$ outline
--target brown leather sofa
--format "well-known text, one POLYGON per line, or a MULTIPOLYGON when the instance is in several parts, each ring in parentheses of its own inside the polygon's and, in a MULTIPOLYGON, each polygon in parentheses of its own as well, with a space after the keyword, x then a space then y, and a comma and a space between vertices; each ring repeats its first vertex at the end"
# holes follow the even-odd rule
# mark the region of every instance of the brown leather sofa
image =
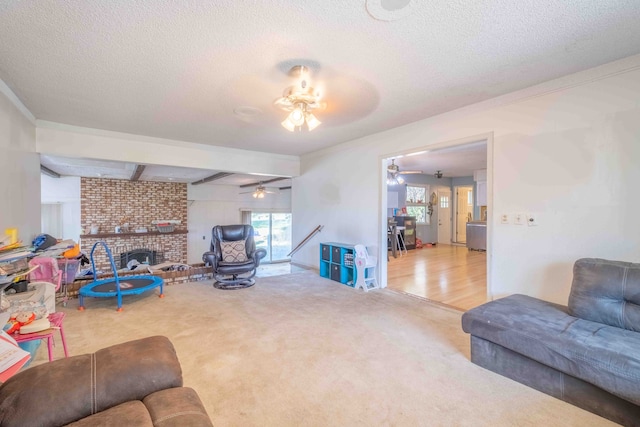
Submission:
POLYGON ((29 368, 15 375, 0 386, 0 426, 59 426, 63 425, 82 426, 155 426, 159 427, 184 426, 213 426, 195 390, 183 386, 181 367, 172 344, 167 337, 154 336, 112 346, 93 353, 61 359, 29 368))

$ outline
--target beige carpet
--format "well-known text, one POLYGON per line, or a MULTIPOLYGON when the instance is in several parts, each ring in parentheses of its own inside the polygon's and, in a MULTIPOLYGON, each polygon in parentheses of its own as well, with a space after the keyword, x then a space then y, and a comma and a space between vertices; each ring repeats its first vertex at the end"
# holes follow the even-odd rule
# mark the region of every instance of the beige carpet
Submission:
MULTIPOLYGON (((78 300, 73 300, 62 310, 66 312, 65 328, 71 353, 80 354, 128 340, 156 334, 166 335, 173 341, 182 364, 185 384, 196 389, 216 426, 575 426, 614 425, 601 418, 476 366, 469 361, 469 338, 460 328, 460 313, 388 289, 365 293, 319 277, 312 271, 262 278, 253 288, 233 291, 216 290, 209 281, 165 287, 166 298, 160 299, 152 293, 125 298, 124 312, 115 312, 115 299, 86 299, 86 312, 77 311, 78 300)), ((46 346, 40 347, 35 363, 46 363, 46 346)), ((57 358, 63 354, 59 344, 55 349, 57 358)))

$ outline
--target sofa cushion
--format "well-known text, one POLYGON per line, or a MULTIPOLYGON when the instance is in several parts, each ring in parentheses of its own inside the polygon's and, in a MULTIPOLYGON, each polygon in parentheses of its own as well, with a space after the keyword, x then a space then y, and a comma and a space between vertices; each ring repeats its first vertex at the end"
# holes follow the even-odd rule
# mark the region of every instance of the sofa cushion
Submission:
POLYGON ((131 400, 141 400, 149 394, 163 389, 182 386, 182 372, 175 350, 169 339, 163 336, 154 336, 107 347, 92 354, 79 355, 32 367, 18 373, 0 386, 0 426, 7 425, 35 426, 50 425, 64 425, 131 400))
POLYGON ((513 295, 487 303, 466 312, 462 317, 463 331, 519 353, 536 361, 590 383, 640 406, 640 334, 630 331, 570 316, 566 307, 522 295, 513 295))
POLYGON ((186 387, 177 387, 159 391, 151 394, 143 400, 152 419, 155 427, 209 426, 213 426, 199 397, 193 389, 186 387))
POLYGON ((576 261, 574 266, 572 287, 568 303, 569 313, 576 317, 634 331, 640 332, 640 264, 600 259, 586 258, 576 261))
POLYGON ((123 426, 132 426, 141 427, 148 426, 153 427, 153 423, 149 413, 145 405, 139 400, 126 402, 121 404, 67 425, 70 427, 100 427, 123 426))

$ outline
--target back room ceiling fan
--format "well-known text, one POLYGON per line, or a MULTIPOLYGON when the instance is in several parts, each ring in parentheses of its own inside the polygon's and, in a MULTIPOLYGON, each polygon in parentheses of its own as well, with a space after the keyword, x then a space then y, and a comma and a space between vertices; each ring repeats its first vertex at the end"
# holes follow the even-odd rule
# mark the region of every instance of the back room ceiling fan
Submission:
POLYGON ((271 188, 265 187, 261 184, 259 184, 254 191, 252 191, 242 192, 238 194, 249 194, 251 193, 254 198, 258 198, 260 199, 264 198, 266 194, 275 194, 279 193, 279 191, 279 189, 275 188, 271 188), (271 191, 273 190, 278 190, 278 191, 271 191))
POLYGON ((391 164, 387 168, 387 184, 391 185, 400 184, 404 183, 404 180, 401 175, 412 174, 421 174, 424 172, 421 170, 411 170, 401 171, 398 165, 395 164, 395 159, 391 159, 391 164))

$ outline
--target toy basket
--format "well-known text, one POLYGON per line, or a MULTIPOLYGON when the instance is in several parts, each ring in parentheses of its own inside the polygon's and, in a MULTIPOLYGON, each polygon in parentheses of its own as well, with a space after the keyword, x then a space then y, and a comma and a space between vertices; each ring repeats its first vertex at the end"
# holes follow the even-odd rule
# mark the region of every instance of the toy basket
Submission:
POLYGON ((80 259, 68 259, 58 259, 58 266, 62 274, 62 284, 67 285, 73 283, 75 279, 80 263, 80 259))
POLYGON ((354 254, 350 252, 348 252, 344 254, 344 265, 346 266, 350 266, 350 267, 354 266, 354 254))

